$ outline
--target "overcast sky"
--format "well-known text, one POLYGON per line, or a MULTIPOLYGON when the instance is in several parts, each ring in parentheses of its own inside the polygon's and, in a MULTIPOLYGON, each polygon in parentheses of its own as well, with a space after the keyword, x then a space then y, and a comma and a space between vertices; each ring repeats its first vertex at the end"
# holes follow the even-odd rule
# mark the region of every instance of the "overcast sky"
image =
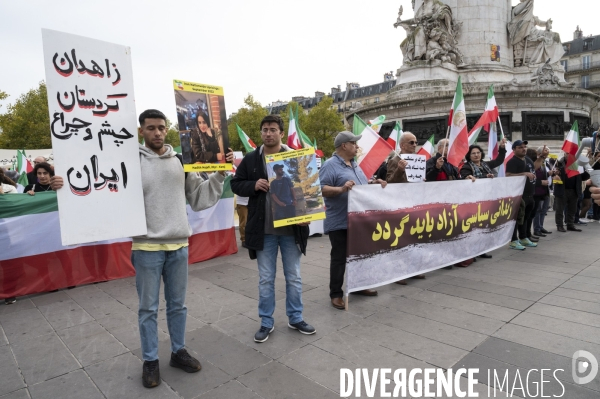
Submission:
MULTIPOLYGON (((330 92, 331 87, 351 82, 367 85, 382 82, 384 72, 394 71, 401 66, 403 58, 398 45, 405 36, 404 29, 393 27, 400 4, 404 7, 403 19, 412 17, 411 0, 314 0, 292 1, 260 0, 142 0, 136 1, 116 0, 89 1, 85 0, 0 0, 0 89, 11 96, 2 103, 1 112, 20 95, 45 80, 43 61, 41 29, 48 28, 120 44, 131 46, 137 113, 148 108, 159 108, 175 121, 175 105, 172 80, 177 79, 223 86, 228 116, 242 106, 244 97, 251 93, 263 106, 277 100, 289 101, 293 95, 313 96, 315 91, 330 92)), ((535 13, 542 20, 553 18, 553 30, 560 33, 562 41, 571 40, 575 27, 579 24, 585 35, 600 34, 600 27, 594 32, 595 13, 588 0, 536 0, 535 13)))

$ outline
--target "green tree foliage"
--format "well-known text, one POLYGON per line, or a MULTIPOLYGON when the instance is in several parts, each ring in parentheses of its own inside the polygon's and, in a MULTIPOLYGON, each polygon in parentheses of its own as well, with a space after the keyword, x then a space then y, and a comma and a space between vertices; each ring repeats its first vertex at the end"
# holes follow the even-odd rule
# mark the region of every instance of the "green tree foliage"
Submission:
POLYGON ((313 168, 309 166, 312 156, 305 156, 283 161, 287 168, 288 173, 294 183, 294 187, 301 187, 304 195, 310 197, 316 197, 320 190, 320 186, 315 184, 319 176, 317 172, 313 173, 313 168))
MULTIPOLYGON (((0 90, 0 101, 1 101, 7 98, 8 96, 8 94, 0 90)), ((0 109, 2 106, 3 105, 0 105, 0 109)))
POLYGON ((319 149, 324 152, 325 157, 330 157, 335 150, 334 143, 334 139, 337 133, 346 130, 342 122, 340 116, 335 109, 330 108, 333 102, 332 97, 325 96, 316 106, 312 108, 306 117, 304 122, 300 117, 300 127, 312 140, 316 139, 319 149))
MULTIPOLYGON (((31 90, 18 98, 14 104, 8 105, 6 113, 0 116, 0 148, 11 149, 38 149, 51 148, 51 139, 46 86, 44 82, 40 82, 39 87, 31 90)), ((0 92, 0 99, 6 98, 6 93, 0 92)))
POLYGON ((173 148, 178 147, 181 145, 179 133, 178 125, 173 125, 167 118, 166 124, 167 130, 168 128, 167 134, 165 138, 165 144, 170 144, 173 148))
POLYGON ((245 151, 243 145, 240 140, 237 132, 236 123, 240 126, 243 131, 252 139, 254 143, 258 146, 262 143, 260 131, 260 123, 264 117, 268 115, 268 111, 257 101, 256 101, 250 93, 244 100, 245 107, 239 109, 235 114, 231 116, 228 122, 228 131, 230 146, 234 151, 245 151))

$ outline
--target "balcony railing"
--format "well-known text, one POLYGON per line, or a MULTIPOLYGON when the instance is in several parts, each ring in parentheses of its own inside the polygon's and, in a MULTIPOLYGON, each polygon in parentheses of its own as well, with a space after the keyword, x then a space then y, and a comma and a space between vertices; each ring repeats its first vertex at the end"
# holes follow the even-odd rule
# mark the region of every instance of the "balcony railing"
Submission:
POLYGON ((569 74, 571 73, 578 72, 590 69, 600 68, 600 61, 596 61, 585 64, 572 65, 568 64, 565 73, 569 74))

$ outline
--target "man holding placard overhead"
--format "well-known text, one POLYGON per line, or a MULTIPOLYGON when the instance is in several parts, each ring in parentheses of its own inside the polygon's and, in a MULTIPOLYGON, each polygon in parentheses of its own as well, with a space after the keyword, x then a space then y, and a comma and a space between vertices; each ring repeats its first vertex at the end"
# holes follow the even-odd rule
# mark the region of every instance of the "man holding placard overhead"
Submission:
MULTIPOLYGON (((201 363, 185 350, 185 331, 187 312, 185 302, 188 273, 188 238, 191 234, 186 211, 186 200, 195 212, 214 206, 221 197, 225 172, 212 173, 206 182, 197 173, 184 173, 182 165, 183 161, 170 145, 164 143, 167 131, 165 114, 150 108, 139 115, 139 133, 145 144, 139 146, 139 151, 147 231, 147 235, 133 237, 132 262, 136 271, 136 285, 139 298, 138 318, 144 364, 142 378, 143 385, 149 389, 161 384, 159 368, 157 319, 161 276, 164 284, 167 322, 171 343, 170 366, 179 368, 189 373, 201 371, 201 363)), ((63 187, 63 179, 55 176, 52 181, 53 189, 63 187)), ((234 159, 231 149, 226 156, 228 163, 234 159)))

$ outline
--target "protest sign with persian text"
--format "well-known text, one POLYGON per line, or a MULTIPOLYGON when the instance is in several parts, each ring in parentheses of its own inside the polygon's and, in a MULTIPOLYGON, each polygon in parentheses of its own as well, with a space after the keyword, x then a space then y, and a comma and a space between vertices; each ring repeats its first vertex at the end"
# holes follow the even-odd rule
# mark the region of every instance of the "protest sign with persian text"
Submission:
POLYGON ((405 172, 407 177, 408 182, 422 182, 425 180, 426 170, 426 159, 424 155, 414 154, 400 154, 400 158, 408 162, 405 168, 405 172))
POLYGON ((356 186, 349 192, 347 263, 347 293, 379 286, 434 270, 466 260, 495 249, 510 242, 521 201, 525 177, 510 177, 510 178, 446 181, 415 184, 389 184, 384 189, 379 185, 356 186))
POLYGON ((137 120, 134 95, 130 47, 51 30, 43 29, 42 33, 51 133, 56 175, 63 177, 65 185, 58 193, 58 204, 62 243, 68 245, 147 234, 146 227, 137 136, 137 120))

